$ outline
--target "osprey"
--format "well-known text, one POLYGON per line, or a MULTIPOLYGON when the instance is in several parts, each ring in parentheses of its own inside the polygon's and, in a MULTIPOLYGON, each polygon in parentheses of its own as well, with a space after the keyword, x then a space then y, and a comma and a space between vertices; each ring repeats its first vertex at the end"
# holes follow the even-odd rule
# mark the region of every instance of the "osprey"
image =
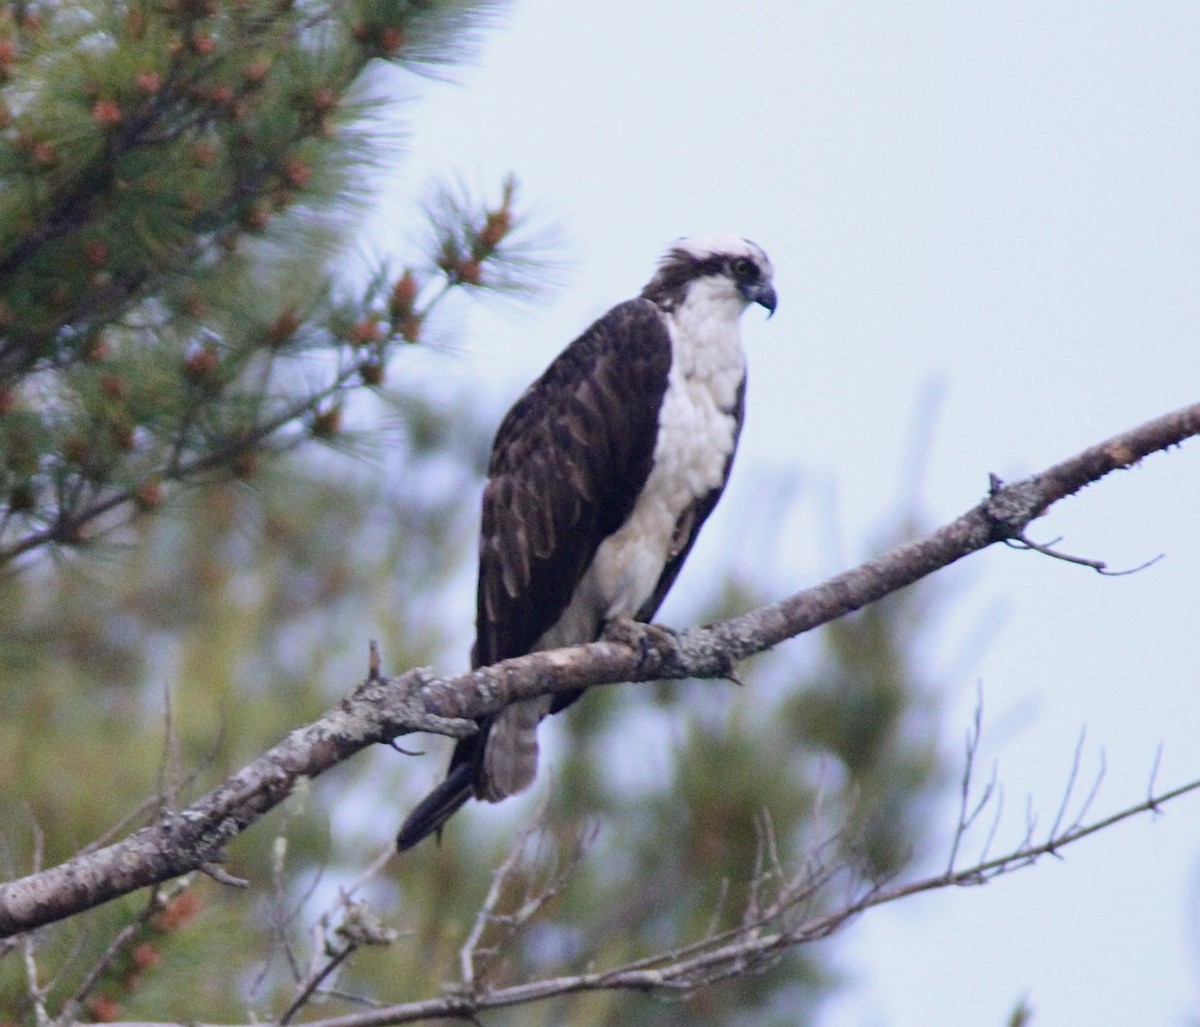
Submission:
MULTIPOLYGON (((598 640, 608 623, 622 619, 649 621, 666 595, 726 483, 743 421, 746 374, 738 318, 752 302, 774 312, 773 268, 765 253, 752 242, 731 235, 682 239, 670 247, 640 297, 615 306, 572 342, 524 393, 499 426, 484 491, 477 602, 477 636, 471 659, 475 668, 527 653, 598 640)), ((478 733, 457 742, 445 780, 413 810, 398 833, 398 849, 405 850, 439 829, 471 796, 494 803, 525 789, 536 775, 538 723, 580 697, 577 692, 520 701, 480 720, 478 733)))

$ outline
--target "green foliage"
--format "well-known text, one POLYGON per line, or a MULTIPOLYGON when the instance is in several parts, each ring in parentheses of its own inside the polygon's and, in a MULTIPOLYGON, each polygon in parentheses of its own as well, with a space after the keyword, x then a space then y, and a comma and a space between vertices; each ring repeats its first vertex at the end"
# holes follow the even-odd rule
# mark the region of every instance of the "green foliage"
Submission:
POLYGON ((472 224, 443 225, 447 237, 490 232, 491 245, 478 253, 469 283, 457 267, 440 266, 445 239, 437 239, 427 273, 407 277, 400 300, 388 299, 377 275, 370 286, 336 296, 327 271, 355 208, 355 175, 389 149, 365 137, 362 117, 371 107, 357 83, 369 60, 427 69, 462 56, 490 5, 482 2, 377 0, 336 4, 246 0, 235 2, 13 4, 0 18, 0 564, 46 545, 77 546, 135 508, 155 508, 175 484, 254 472, 262 453, 306 434, 333 435, 346 392, 379 384, 394 346, 418 341, 426 308, 452 286, 489 284, 492 267, 501 268, 514 219, 509 186, 498 208, 459 212, 472 224))
MULTIPOLYGON (((372 466, 288 457, 246 483, 214 484, 166 516, 140 519, 101 553, 39 565, 5 583, 4 648, 0 652, 6 712, 0 728, 0 845, 6 876, 27 872, 36 830, 45 864, 64 860, 132 814, 136 825, 164 804, 179 804, 216 784, 291 728, 320 714, 365 675, 368 639, 378 639, 389 669, 429 663, 446 645, 445 635, 428 607, 435 586, 463 569, 472 512, 460 499, 480 473, 478 462, 446 458, 460 445, 479 455, 486 449, 482 429, 461 414, 411 396, 397 397, 385 462, 372 466)), ((383 752, 338 771, 264 830, 249 832, 232 845, 226 871, 251 881, 250 892, 229 891, 203 879, 189 889, 187 922, 166 931, 149 925, 138 943, 152 945, 158 960, 130 986, 121 967, 101 991, 127 1015, 183 1018, 200 1007, 233 1021, 246 1014, 246 993, 210 985, 214 979, 242 978, 273 948, 264 915, 276 886, 272 870, 277 835, 287 833, 289 881, 304 882, 323 869, 361 866, 370 848, 354 830, 332 839, 330 813, 368 788, 393 821, 402 759, 383 752)), ((62 1000, 115 934, 147 901, 137 895, 83 917, 84 931, 46 931, 38 961, 61 976, 52 998, 62 1000)), ((0 967, 0 1019, 24 1009, 20 961, 9 958, 0 967)))
MULTIPOLYGON (((461 0, 358 0, 340 4, 286 0, 12 3, 0 11, 0 569, 0 864, 15 877, 179 806, 336 701, 366 673, 368 639, 379 640, 387 670, 465 663, 476 491, 493 415, 475 414, 468 398, 439 406, 414 382, 385 393, 407 347, 423 342, 445 295, 518 289, 544 276, 539 241, 523 234, 511 181, 486 205, 451 187, 426 201, 422 262, 333 277, 356 214, 358 172, 380 153, 361 72, 373 60, 434 71, 467 53, 491 5, 461 0)), ((894 873, 920 844, 921 804, 937 783, 932 709, 910 654, 930 615, 916 589, 824 631, 821 658, 804 662, 794 646, 754 662, 745 687, 600 688, 558 720, 544 832, 526 843, 522 874, 555 893, 537 920, 500 942, 485 985, 617 963, 676 946, 736 922, 762 883, 764 848, 773 837, 784 861, 838 860, 865 882, 894 873)), ((336 769, 231 845, 225 871, 250 882, 245 892, 203 878, 111 903, 35 938, 36 984, 51 1015, 229 1022, 279 1017, 296 996, 296 976, 340 938, 336 916, 314 938, 310 928, 392 835, 439 762, 381 749, 336 769), (124 929, 112 962, 98 961, 124 929)), ((431 997, 457 973, 458 953, 518 826, 473 807, 454 820, 440 848, 429 843, 393 863, 365 894, 399 939, 359 950, 328 984, 379 1002, 431 997)), ((792 1024, 808 1020, 833 981, 830 959, 814 950, 680 1003, 604 993, 546 1003, 494 1022, 792 1024)), ((699 620, 748 609, 768 597, 754 565, 690 602, 699 620)), ((0 1023, 35 1023, 36 1009, 19 951, 0 949, 0 1023)), ((522 889, 508 885, 497 900, 500 913, 521 904, 522 889)), ((746 536, 771 537, 766 523, 746 526, 746 536)))

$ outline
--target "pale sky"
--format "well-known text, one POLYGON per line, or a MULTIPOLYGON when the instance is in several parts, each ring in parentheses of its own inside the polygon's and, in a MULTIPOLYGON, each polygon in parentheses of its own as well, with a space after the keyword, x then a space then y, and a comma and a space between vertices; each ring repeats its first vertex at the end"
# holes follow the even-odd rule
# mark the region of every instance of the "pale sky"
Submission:
MULTIPOLYGON (((523 0, 505 17, 459 85, 429 87, 409 108, 412 155, 395 193, 405 198, 431 174, 449 171, 484 187, 515 170, 534 205, 560 219, 573 261, 564 287, 543 306, 516 315, 504 307, 473 312, 458 355, 423 368, 451 383, 478 382, 500 411, 564 344, 612 304, 638 292, 668 240, 724 230, 755 239, 773 258, 781 306, 769 324, 751 313, 743 322, 751 369, 748 422, 734 479, 695 558, 720 559, 716 546, 757 470, 778 469, 836 490, 841 552, 831 552, 811 488, 783 526, 790 563, 780 590, 797 590, 853 563, 900 494, 912 422, 931 381, 943 395, 921 491, 929 516, 942 523, 976 503, 993 471, 1007 478, 1036 471, 1114 433, 1200 398, 1200 6, 1194 0, 1111 2, 684 2, 523 0)), ((1160 743, 1162 787, 1200 776, 1200 441, 1063 501, 1032 534, 1118 568, 1167 554, 1147 572, 1117 579, 1003 547, 971 558, 957 579, 959 600, 929 651, 930 674, 944 691, 946 744, 957 750, 969 727, 977 684, 986 696, 984 766, 996 760, 1011 811, 996 845, 1020 840, 1027 794, 1046 824, 1054 817, 1079 733, 1085 726, 1084 775, 1095 770, 1102 747, 1108 770, 1093 812, 1099 815, 1142 800, 1160 743), (961 659, 982 624, 989 639, 984 652, 961 659)), ((852 984, 824 1010, 824 1027, 1000 1025, 1022 995, 1035 1007, 1034 1024, 1183 1024, 1200 1015, 1200 798, 1190 798, 983 888, 938 893, 868 914, 831 943, 852 984)), ((956 810, 948 803, 939 830, 949 833, 956 810)))

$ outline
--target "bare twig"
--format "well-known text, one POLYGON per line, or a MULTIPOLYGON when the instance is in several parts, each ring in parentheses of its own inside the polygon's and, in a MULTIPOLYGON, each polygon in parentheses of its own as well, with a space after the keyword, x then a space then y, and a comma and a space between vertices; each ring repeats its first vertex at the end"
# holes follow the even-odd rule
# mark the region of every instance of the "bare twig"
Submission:
MULTIPOLYGON (((990 857, 990 853, 1003 816, 1005 805, 1005 798, 1004 791, 1001 786, 997 786, 995 794, 996 794, 995 810, 991 824, 983 845, 977 862, 986 862, 990 857)), ((992 772, 995 773, 995 767, 992 772)))
POLYGON ((300 1011, 320 985, 325 980, 355 951, 357 945, 347 944, 342 948, 330 953, 330 957, 313 976, 306 980, 292 1003, 279 1019, 279 1025, 285 1025, 290 1022, 294 1015, 300 1011))
MULTIPOLYGON (((396 939, 398 932, 384 925, 366 903, 347 900, 338 906, 341 911, 341 923, 327 936, 323 948, 314 950, 313 968, 308 976, 302 981, 294 999, 278 1022, 283 1025, 291 1021, 313 996, 324 991, 322 986, 357 949, 364 945, 388 945, 396 939), (318 950, 324 954, 324 959, 317 959, 318 950)), ((341 996, 356 1001, 364 1001, 358 997, 341 996)), ((324 916, 321 923, 327 922, 324 916)))
MULTIPOLYGON (((288 931, 296 912, 288 910, 287 880, 285 874, 288 838, 281 834, 274 839, 271 862, 272 898, 270 905, 270 917, 271 931, 277 947, 281 950, 295 980, 303 980, 303 970, 292 946, 288 931)), ((260 986, 269 970, 273 958, 268 953, 259 977, 255 983, 255 991, 260 986)))
POLYGON ((226 872, 216 861, 205 861, 198 865, 197 869, 219 884, 240 889, 249 887, 249 881, 226 872))
POLYGON ((1118 571, 1110 570, 1104 561, 1072 555, 1052 548, 1061 539, 1056 539, 1049 543, 1036 543, 1023 534, 1004 541, 1011 548, 1032 550, 1055 559, 1093 569, 1103 575, 1116 577, 1134 574, 1146 569, 1161 560, 1164 554, 1160 554, 1134 567, 1118 571))
POLYGON ((1102 746, 1098 751, 1099 765, 1090 790, 1080 807, 1074 819, 1074 825, 1080 824, 1087 815, 1094 801, 1097 797, 1107 771, 1107 760, 1105 751, 1102 746))
POLYGON ((27 993, 34 1011, 38 1027, 47 1027, 50 1022, 45 1003, 47 988, 39 982, 39 975, 35 956, 36 946, 35 936, 32 932, 24 936, 23 943, 23 950, 27 993))
POLYGON ((544 826, 545 803, 532 823, 517 837, 503 861, 494 873, 491 885, 470 932, 460 951, 461 989, 470 992, 476 991, 495 958, 512 940, 565 886, 595 838, 596 823, 587 823, 577 831, 567 854, 561 858, 552 852, 544 826), (501 912, 501 903, 523 876, 524 882, 523 896, 512 911, 501 912), (499 929, 501 937, 486 947, 482 945, 485 934, 491 926, 499 929))
POLYGON ((504 859, 494 871, 488 891, 476 915, 475 920, 459 952, 460 971, 463 990, 469 992, 475 989, 480 971, 485 968, 495 953, 493 949, 482 949, 481 944, 484 932, 497 915, 496 911, 502 896, 516 872, 527 842, 534 831, 542 829, 536 818, 534 826, 523 831, 514 839, 504 859))
POLYGON ((1154 761, 1152 766, 1147 789, 1147 793, 1148 797, 1153 795, 1156 789, 1157 778, 1161 765, 1163 754, 1163 746, 1161 742, 1156 748, 1154 761))
MULTIPOLYGON (((316 994, 333 995, 346 1001, 371 1006, 379 1006, 375 1001, 333 990, 327 986, 329 979, 348 957, 362 944, 386 944, 395 939, 398 933, 380 923, 365 903, 355 900, 354 895, 379 873, 396 853, 391 845, 377 857, 357 880, 339 891, 337 900, 313 923, 310 965, 307 971, 302 968, 290 935, 292 925, 304 904, 309 900, 319 884, 320 875, 316 875, 306 894, 289 910, 284 868, 288 839, 282 835, 276 838, 272 862, 272 877, 275 894, 272 909, 271 923, 276 948, 283 952, 297 986, 295 996, 278 1022, 287 1024, 316 994)), ((272 957, 268 956, 251 989, 257 993, 269 973, 272 957)))
POLYGON ((1083 747, 1086 739, 1086 727, 1080 731, 1073 754, 1071 766, 1060 804, 1048 833, 1051 839, 1059 834, 1063 822, 1074 791, 1080 768, 1083 747))
MULTIPOLYGON (((307 1027, 378 1027, 450 1019, 478 1022, 478 1014, 487 1010, 518 1006, 584 992, 632 990, 680 995, 736 974, 759 969, 790 948, 824 938, 866 910, 899 901, 916 894, 948 888, 973 885, 1011 873, 1124 820, 1152 811, 1189 793, 1200 791, 1200 780, 1194 780, 1087 824, 1075 825, 1039 843, 1018 847, 1003 855, 948 874, 944 872, 893 885, 871 885, 837 907, 792 924, 782 923, 760 923, 709 936, 690 944, 604 970, 546 978, 480 992, 456 992, 432 999, 395 1005, 309 1022, 307 1027)), ((806 866, 785 888, 794 895, 810 893, 813 887, 827 887, 837 873, 806 866)), ((124 1024, 119 1027, 161 1027, 147 1024, 124 1024)), ((777 910, 795 908, 782 901, 777 910)))
POLYGON ((997 786, 997 772, 994 763, 991 777, 973 806, 970 805, 970 794, 975 761, 982 734, 983 694, 979 688, 972 723, 966 739, 964 768, 961 778, 959 815, 951 846, 947 867, 948 874, 953 872, 962 840, 969 829, 991 800, 997 786))
MULTIPOLYGON (((128 829, 130 825, 140 820, 151 812, 172 805, 164 802, 161 786, 164 772, 160 765, 160 791, 147 797, 94 840, 82 849, 81 853, 91 852, 103 847, 128 829)), ((224 748, 226 740, 225 733, 226 729, 225 718, 220 719, 216 737, 206 753, 198 761, 190 772, 175 783, 174 790, 176 796, 194 784, 199 777, 215 763, 218 755, 224 748)), ((164 739, 164 761, 173 747, 168 740, 172 730, 168 722, 167 735, 164 739)))

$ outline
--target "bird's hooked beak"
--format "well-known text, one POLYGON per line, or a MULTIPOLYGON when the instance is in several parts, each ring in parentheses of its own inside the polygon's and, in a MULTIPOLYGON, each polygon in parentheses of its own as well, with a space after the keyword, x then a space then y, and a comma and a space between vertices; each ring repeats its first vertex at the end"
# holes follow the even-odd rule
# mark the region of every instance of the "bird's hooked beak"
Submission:
POLYGON ((777 302, 777 296, 774 288, 771 283, 764 281, 748 283, 739 286, 739 290, 748 302, 760 305, 768 311, 768 320, 776 310, 777 302))

